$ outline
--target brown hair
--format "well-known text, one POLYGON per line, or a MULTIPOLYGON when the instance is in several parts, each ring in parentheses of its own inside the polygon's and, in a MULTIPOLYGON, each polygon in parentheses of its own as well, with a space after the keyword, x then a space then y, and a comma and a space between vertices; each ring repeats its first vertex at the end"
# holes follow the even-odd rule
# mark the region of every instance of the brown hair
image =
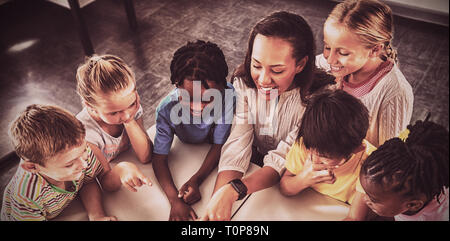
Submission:
POLYGON ((82 64, 78 67, 76 76, 77 82, 77 92, 82 99, 83 100, 90 104, 95 105, 99 93, 103 93, 106 94, 127 88, 132 83, 136 83, 134 74, 129 66, 119 57, 111 55, 103 55, 99 56, 95 55, 90 57, 82 64))
POLYGON ((283 11, 273 13, 258 22, 253 28, 249 38, 247 51, 244 63, 239 66, 233 75, 233 78, 237 76, 242 78, 247 86, 251 88, 256 88, 256 87, 251 76, 250 66, 254 40, 257 34, 260 34, 269 37, 276 37, 285 40, 291 44, 293 49, 292 57, 298 62, 308 55, 308 60, 303 70, 299 73, 295 75, 293 84, 297 87, 300 87, 300 92, 301 98, 304 103, 307 101, 307 97, 310 93, 314 80, 316 70, 315 65, 315 44, 312 30, 304 18, 296 14, 283 11))
POLYGON ((78 120, 69 112, 61 108, 53 106, 47 106, 34 104, 27 107, 11 125, 10 129, 10 133, 17 155, 26 161, 30 161, 41 165, 45 165, 45 161, 62 151, 81 145, 85 137, 85 129, 82 123, 78 120))
POLYGON ((392 12, 389 6, 377 0, 347 0, 338 4, 337 4, 330 14, 328 18, 334 19, 340 23, 345 25, 348 30, 357 35, 362 43, 368 48, 373 48, 375 45, 382 44, 384 48, 384 53, 379 57, 385 61, 389 58, 397 62, 397 51, 392 47, 393 33, 394 35, 393 17, 392 12))
POLYGON ((314 149, 321 154, 331 158, 344 158, 349 156, 362 142, 366 135, 369 125, 369 117, 368 110, 360 100, 353 96, 342 90, 333 90, 325 89, 311 96, 309 102, 303 115, 297 139, 298 142, 302 136, 305 147, 309 149, 314 149))

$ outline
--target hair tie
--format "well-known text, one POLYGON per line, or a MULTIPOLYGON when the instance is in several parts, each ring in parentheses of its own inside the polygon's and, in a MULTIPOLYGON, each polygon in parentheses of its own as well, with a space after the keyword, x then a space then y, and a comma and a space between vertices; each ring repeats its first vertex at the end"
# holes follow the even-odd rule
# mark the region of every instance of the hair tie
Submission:
POLYGON ((102 57, 97 55, 91 57, 91 61, 96 62, 100 61, 101 59, 102 61, 102 57))
POLYGON ((406 129, 401 132, 400 133, 398 137, 400 139, 404 142, 406 142, 407 139, 409 135, 410 131, 409 129, 406 129))

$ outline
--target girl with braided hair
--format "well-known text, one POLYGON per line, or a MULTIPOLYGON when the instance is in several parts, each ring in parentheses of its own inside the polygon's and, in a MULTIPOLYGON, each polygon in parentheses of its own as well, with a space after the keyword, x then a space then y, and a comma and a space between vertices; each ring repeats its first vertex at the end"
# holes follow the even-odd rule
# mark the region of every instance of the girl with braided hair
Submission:
POLYGON ((328 17, 324 25, 324 45, 323 54, 316 56, 316 66, 330 72, 336 77, 336 88, 340 88, 361 100, 369 110, 370 124, 366 139, 375 146, 379 146, 389 139, 398 135, 409 123, 412 115, 413 103, 413 95, 412 88, 398 67, 397 53, 392 44, 394 30, 392 10, 385 4, 376 0, 347 0, 336 5, 328 17))
POLYGON ((234 110, 234 89, 231 83, 227 83, 228 67, 222 50, 214 43, 198 40, 194 42, 189 42, 175 52, 170 66, 171 74, 170 80, 176 87, 160 103, 156 111, 156 132, 152 159, 154 171, 157 178, 168 198, 171 205, 169 220, 192 220, 198 218, 191 205, 202 199, 198 188, 205 179, 217 165, 220 157, 222 146, 229 136, 234 110), (211 147, 200 168, 187 182, 178 189, 174 183, 168 165, 168 156, 175 134, 182 142, 194 144, 203 143, 212 143, 211 147))
POLYGON ((449 221, 449 198, 448 194, 449 180, 449 133, 444 127, 429 121, 417 121, 415 125, 410 125, 399 137, 388 140, 368 157, 361 167, 360 178, 362 188, 366 195, 364 200, 368 207, 381 216, 394 217, 396 221, 404 220, 417 221, 449 221))

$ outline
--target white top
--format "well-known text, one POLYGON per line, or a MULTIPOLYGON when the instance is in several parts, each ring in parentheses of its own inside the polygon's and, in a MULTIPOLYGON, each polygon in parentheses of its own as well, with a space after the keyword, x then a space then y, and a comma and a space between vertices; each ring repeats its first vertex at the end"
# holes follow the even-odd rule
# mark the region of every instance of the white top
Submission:
MULTIPOLYGON (((370 143, 378 147, 384 143, 384 141, 397 136, 402 130, 406 129, 411 119, 413 108, 413 103, 414 97, 411 85, 408 82, 396 64, 394 64, 392 70, 385 75, 375 86, 369 93, 359 98, 363 104, 367 107, 369 114, 369 129, 366 138, 370 143)), ((316 66, 326 71, 330 71, 330 66, 322 54, 316 56, 316 66)))
POLYGON ((449 221, 449 192, 448 188, 445 188, 443 193, 439 197, 439 203, 436 197, 428 203, 424 208, 417 213, 411 216, 403 214, 400 214, 394 217, 396 221, 449 221))
POLYGON ((236 93, 236 113, 233 119, 230 136, 222 148, 218 171, 233 170, 245 173, 249 166, 252 153, 252 145, 256 146, 259 152, 265 155, 264 160, 264 166, 268 166, 274 169, 280 174, 284 167, 285 157, 296 138, 301 121, 305 108, 301 102, 299 87, 285 92, 278 97, 278 102, 274 101, 271 102, 260 99, 257 95, 257 89, 247 87, 241 78, 235 78, 233 83, 236 93))
MULTIPOLYGON (((86 135, 85 137, 86 141, 96 145, 102 152, 104 156, 108 162, 115 158, 118 154, 125 150, 129 148, 130 142, 127 133, 124 127, 120 136, 114 137, 105 132, 100 126, 89 114, 86 107, 84 107, 83 110, 76 115, 76 118, 82 122, 86 130, 86 135)), ((135 115, 135 120, 138 120, 143 114, 143 110, 141 105, 135 115)))

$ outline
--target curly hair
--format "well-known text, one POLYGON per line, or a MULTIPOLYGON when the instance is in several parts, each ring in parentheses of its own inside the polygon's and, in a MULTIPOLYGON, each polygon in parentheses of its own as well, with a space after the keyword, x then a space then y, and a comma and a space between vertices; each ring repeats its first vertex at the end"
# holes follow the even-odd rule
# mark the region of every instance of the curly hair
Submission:
POLYGON ((228 66, 226 62, 225 57, 221 49, 215 44, 211 42, 206 42, 202 40, 198 40, 195 42, 189 42, 180 48, 175 52, 170 65, 171 76, 170 78, 172 83, 178 86, 182 85, 185 79, 194 80, 199 80, 205 88, 209 89, 209 86, 205 80, 213 81, 219 85, 225 87, 226 85, 226 78, 228 74, 228 66))
POLYGON ((361 176, 372 183, 382 186, 387 191, 391 191, 401 194, 405 197, 416 197, 421 194, 426 196, 429 201, 435 197, 439 200, 439 196, 449 184, 449 133, 444 127, 435 123, 427 121, 418 121, 413 125, 408 125, 409 135, 405 141, 397 137, 387 141, 382 145, 367 158, 363 164, 361 170, 361 176))

